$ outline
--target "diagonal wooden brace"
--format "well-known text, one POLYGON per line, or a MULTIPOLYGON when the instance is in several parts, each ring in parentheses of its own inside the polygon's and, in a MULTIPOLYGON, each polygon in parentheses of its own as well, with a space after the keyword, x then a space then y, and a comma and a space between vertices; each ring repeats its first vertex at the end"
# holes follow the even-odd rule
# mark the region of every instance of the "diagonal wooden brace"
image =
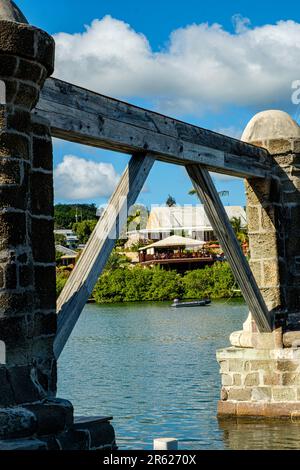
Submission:
POLYGON ((56 337, 54 343, 54 352, 57 359, 59 357, 67 341, 70 336, 83 309, 90 296, 99 277, 102 272, 118 238, 118 235, 127 221, 128 210, 135 202, 143 187, 151 169, 155 161, 154 157, 150 155, 137 155, 132 157, 106 209, 101 217, 71 275, 58 300, 57 308, 58 314, 58 328, 56 337))
POLYGON ((226 212, 210 175, 208 171, 198 165, 187 165, 186 169, 191 179, 198 196, 204 205, 206 213, 224 252, 242 292, 244 298, 252 314, 258 328, 260 332, 272 332, 272 320, 270 314, 248 263, 242 251, 239 243, 236 237, 226 212))

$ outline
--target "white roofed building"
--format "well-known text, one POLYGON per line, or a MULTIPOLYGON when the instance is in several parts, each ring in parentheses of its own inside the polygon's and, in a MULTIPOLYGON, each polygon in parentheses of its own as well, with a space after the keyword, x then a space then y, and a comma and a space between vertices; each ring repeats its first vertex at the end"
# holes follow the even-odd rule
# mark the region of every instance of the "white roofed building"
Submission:
MULTIPOLYGON (((133 237, 136 241, 138 237, 142 240, 154 240, 152 241, 162 240, 172 235, 179 235, 195 239, 204 242, 212 241, 216 239, 213 229, 205 212, 203 205, 192 206, 187 204, 186 206, 160 207, 152 207, 147 223, 146 227, 141 230, 133 232, 128 232, 129 241, 133 237)), ((240 219, 242 227, 246 227, 247 222, 245 209, 241 206, 225 206, 229 219, 236 218, 240 219)))

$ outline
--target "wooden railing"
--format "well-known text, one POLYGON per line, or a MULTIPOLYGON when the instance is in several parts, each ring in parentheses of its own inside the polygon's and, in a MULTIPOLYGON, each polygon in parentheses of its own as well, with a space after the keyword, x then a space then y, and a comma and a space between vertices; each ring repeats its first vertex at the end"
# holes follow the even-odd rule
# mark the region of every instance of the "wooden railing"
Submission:
POLYGON ((210 254, 206 254, 202 252, 195 252, 191 253, 170 253, 148 254, 144 254, 146 255, 140 254, 139 257, 139 261, 141 262, 156 261, 179 260, 190 260, 194 259, 206 261, 212 261, 217 260, 217 257, 210 254))

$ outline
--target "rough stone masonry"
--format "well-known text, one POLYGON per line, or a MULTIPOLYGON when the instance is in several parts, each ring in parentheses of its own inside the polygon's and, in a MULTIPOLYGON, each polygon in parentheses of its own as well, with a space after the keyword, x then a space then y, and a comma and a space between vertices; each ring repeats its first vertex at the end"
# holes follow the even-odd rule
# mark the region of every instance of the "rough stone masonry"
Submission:
POLYGON ((38 100, 40 91, 46 78, 52 74, 54 66, 54 41, 48 34, 27 24, 26 19, 14 3, 8 0, 0 0, 0 212, 0 340, 2 348, 0 374, 0 449, 84 449, 114 446, 114 431, 107 420, 96 420, 74 423, 73 408, 70 402, 56 398, 56 362, 53 351, 53 343, 56 331, 55 257, 53 227, 53 198, 52 143, 48 123, 37 120, 31 112, 38 100))
POLYGON ((221 366, 222 384, 221 400, 218 409, 219 416, 300 417, 300 231, 300 126, 287 114, 280 111, 265 111, 255 116, 246 127, 242 140, 267 148, 273 158, 273 172, 266 180, 253 179, 246 182, 247 206, 251 267, 273 320, 274 328, 273 333, 259 333, 250 313, 242 331, 234 332, 230 338, 232 347, 217 352, 217 358, 221 366))

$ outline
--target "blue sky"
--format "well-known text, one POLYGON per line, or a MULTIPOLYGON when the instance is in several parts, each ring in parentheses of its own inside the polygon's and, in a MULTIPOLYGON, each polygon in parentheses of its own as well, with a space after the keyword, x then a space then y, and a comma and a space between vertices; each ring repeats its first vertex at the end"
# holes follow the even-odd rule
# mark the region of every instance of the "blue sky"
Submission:
MULTIPOLYGON (((30 22, 54 35, 57 43, 57 64, 56 75, 84 86, 179 118, 204 127, 238 137, 249 120, 255 113, 264 109, 275 108, 286 110, 297 120, 299 110, 290 100, 292 80, 300 79, 300 24, 300 10, 296 1, 276 2, 251 0, 203 2, 198 0, 143 0, 87 0, 83 2, 79 0, 18 0, 18 4, 30 22)), ((126 156, 62 142, 55 140, 54 147, 56 174, 56 200, 67 202, 105 202, 128 159, 126 156), (66 182, 74 167, 82 169, 82 185, 86 185, 87 171, 84 160, 96 163, 112 164, 113 167, 88 166, 95 177, 88 186, 93 189, 89 195, 82 191, 73 192, 66 182), (101 190, 97 194, 97 174, 101 190), (102 174, 104 170, 110 176, 105 179, 102 174)), ((187 195, 190 185, 183 168, 157 163, 139 200, 147 205, 163 203, 170 192, 180 204, 191 204, 195 200, 187 195)), ((230 197, 223 201, 227 204, 245 204, 243 181, 219 177, 215 180, 219 190, 230 190, 230 197)))

